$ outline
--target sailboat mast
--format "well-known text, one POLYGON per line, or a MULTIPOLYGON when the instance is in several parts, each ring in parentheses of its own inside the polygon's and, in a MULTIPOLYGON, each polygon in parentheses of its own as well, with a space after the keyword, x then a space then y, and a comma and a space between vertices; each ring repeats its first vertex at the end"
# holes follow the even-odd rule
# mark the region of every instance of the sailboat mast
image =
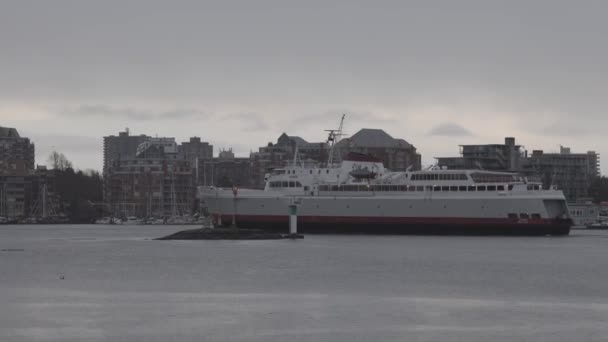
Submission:
POLYGON ((42 218, 46 218, 48 216, 47 209, 47 188, 46 184, 43 184, 42 189, 42 218))

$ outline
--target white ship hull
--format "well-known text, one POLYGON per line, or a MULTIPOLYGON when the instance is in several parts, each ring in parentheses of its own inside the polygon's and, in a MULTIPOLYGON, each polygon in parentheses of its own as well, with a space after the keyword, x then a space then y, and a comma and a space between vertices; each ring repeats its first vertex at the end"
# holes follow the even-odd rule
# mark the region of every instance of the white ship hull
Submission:
POLYGON ((368 192, 330 192, 308 196, 292 196, 280 192, 256 190, 239 190, 236 195, 231 189, 201 188, 200 196, 213 218, 215 225, 230 225, 235 224, 239 227, 287 231, 289 222, 289 205, 297 201, 297 220, 299 232, 318 232, 421 233, 425 234, 450 233, 543 235, 547 234, 562 235, 570 233, 571 220, 563 214, 568 212, 562 191, 494 192, 476 193, 474 197, 467 193, 399 192, 394 193, 368 192))

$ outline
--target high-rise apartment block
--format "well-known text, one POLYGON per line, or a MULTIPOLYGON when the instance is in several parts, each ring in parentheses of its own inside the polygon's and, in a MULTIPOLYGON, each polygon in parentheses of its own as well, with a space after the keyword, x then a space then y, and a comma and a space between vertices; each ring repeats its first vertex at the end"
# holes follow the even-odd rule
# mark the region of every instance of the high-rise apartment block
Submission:
POLYGON ((180 216, 191 213, 194 208, 197 165, 196 161, 211 159, 213 154, 213 147, 206 142, 201 142, 200 138, 194 137, 178 146, 174 137, 152 137, 145 135, 130 136, 127 130, 116 136, 110 136, 104 137, 104 200, 111 213, 118 216, 157 217, 167 217, 180 216))
POLYGON ((27 138, 21 137, 15 128, 0 127, 0 173, 13 175, 20 174, 22 175, 27 174, 34 170, 35 166, 35 145, 27 138))
POLYGON ((104 137, 103 150, 103 173, 105 174, 115 160, 134 158, 136 155, 138 146, 149 139, 151 137, 144 135, 130 135, 128 128, 123 132, 119 132, 118 136, 112 135, 104 137))

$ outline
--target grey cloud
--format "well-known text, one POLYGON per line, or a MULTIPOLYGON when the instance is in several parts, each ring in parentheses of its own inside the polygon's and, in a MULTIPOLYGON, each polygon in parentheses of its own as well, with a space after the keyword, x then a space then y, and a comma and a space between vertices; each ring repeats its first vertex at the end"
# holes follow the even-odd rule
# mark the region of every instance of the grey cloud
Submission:
POLYGON ((435 126, 431 128, 427 135, 436 136, 450 136, 454 137, 461 136, 470 136, 473 134, 469 130, 457 124, 453 123, 443 123, 435 126))
POLYGON ((368 111, 346 110, 332 110, 319 113, 301 114, 295 114, 286 118, 285 121, 295 125, 313 125, 315 126, 324 125, 323 128, 329 129, 338 127, 342 115, 345 114, 345 127, 358 127, 359 124, 366 124, 364 125, 374 124, 378 127, 384 125, 388 125, 396 123, 398 120, 394 118, 382 116, 368 111))
POLYGON ((267 130, 271 127, 265 116, 258 113, 248 112, 240 112, 238 113, 232 113, 224 115, 218 116, 220 121, 231 121, 240 124, 238 128, 243 129, 247 131, 260 131, 267 130))
POLYGON ((606 135, 605 128, 608 123, 608 120, 601 120, 595 121, 595 124, 587 125, 584 126, 570 120, 558 120, 560 121, 548 122, 544 122, 533 125, 525 125, 524 130, 541 136, 558 138, 565 137, 603 137, 606 135))
POLYGON ((164 120, 172 120, 198 117, 199 118, 209 118, 211 115, 195 109, 175 109, 167 111, 150 111, 127 107, 115 107, 106 105, 96 104, 94 105, 83 105, 58 111, 56 115, 66 115, 78 118, 86 119, 91 117, 112 118, 135 120, 147 120, 151 119, 164 120))

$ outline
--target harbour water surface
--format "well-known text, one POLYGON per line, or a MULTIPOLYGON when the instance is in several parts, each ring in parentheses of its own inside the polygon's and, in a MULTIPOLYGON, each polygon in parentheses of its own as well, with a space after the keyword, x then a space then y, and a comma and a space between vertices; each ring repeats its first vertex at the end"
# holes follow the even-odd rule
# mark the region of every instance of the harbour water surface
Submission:
POLYGON ((169 226, 0 226, 0 341, 378 341, 608 341, 608 231, 575 231, 567 237, 356 236, 308 235, 303 240, 243 241, 156 241, 152 239, 183 229, 169 226))

